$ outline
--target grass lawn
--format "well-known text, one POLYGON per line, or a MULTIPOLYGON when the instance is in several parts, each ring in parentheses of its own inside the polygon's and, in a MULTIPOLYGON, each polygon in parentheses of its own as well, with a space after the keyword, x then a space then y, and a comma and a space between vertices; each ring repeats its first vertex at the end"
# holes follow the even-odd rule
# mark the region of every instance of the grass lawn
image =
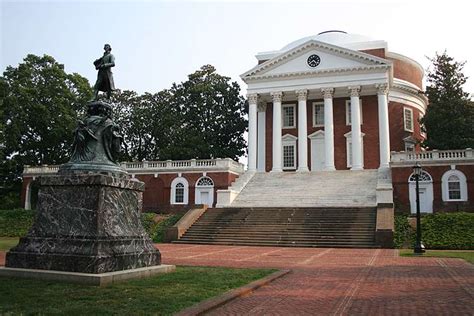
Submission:
POLYGON ((455 258, 460 258, 465 260, 473 264, 474 264, 474 251, 457 251, 459 250, 454 251, 432 250, 428 250, 422 255, 416 255, 413 253, 413 249, 401 249, 399 250, 400 256, 428 257, 432 257, 455 258))
POLYGON ((19 238, 15 237, 0 237, 0 251, 6 251, 15 246, 18 244, 19 238))
POLYGON ((206 267, 177 267, 176 272, 139 280, 134 280, 102 287, 33 280, 5 278, 0 276, 0 315, 35 314, 108 315, 170 315, 203 300, 219 295, 231 289, 236 288, 268 275, 277 270, 269 269, 237 269, 206 267))

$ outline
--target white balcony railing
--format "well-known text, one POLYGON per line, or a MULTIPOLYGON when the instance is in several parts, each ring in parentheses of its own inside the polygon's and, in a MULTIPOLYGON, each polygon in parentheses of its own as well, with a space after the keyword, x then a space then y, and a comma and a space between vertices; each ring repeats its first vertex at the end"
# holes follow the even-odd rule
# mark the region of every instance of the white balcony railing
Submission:
POLYGON ((411 152, 391 152, 391 164, 394 165, 409 163, 421 162, 426 163, 435 163, 450 162, 459 161, 457 162, 469 161, 474 162, 474 150, 470 148, 460 150, 437 150, 421 152, 417 153, 411 152))
MULTIPOLYGON (((153 161, 131 162, 124 162, 120 165, 130 173, 144 174, 148 173, 181 171, 180 172, 197 170, 208 171, 232 171, 238 173, 244 173, 244 165, 229 158, 222 159, 218 158, 216 159, 210 159, 198 160, 194 159, 188 160, 181 160, 153 161)), ((59 165, 53 165, 31 166, 25 165, 23 175, 38 175, 55 173, 59 170, 59 165)))

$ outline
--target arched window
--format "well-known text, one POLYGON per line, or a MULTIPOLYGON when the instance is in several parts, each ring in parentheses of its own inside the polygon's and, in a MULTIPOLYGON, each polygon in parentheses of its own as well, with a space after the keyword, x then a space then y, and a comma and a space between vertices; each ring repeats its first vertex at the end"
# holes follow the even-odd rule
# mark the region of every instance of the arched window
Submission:
POLYGON ((211 178, 207 177, 202 177, 198 180, 197 185, 197 186, 201 186, 199 187, 206 186, 214 186, 214 184, 211 178))
MULTIPOLYGON (((419 182, 432 182, 432 178, 431 177, 427 172, 423 171, 422 172, 419 177, 419 182)), ((409 182, 414 182, 416 181, 416 177, 415 174, 412 174, 409 179, 409 182)))
POLYGON ((189 187, 188 182, 185 178, 181 177, 180 177, 173 179, 171 186, 171 196, 170 200, 171 204, 188 204, 188 189, 189 187))
POLYGON ((461 171, 457 170, 448 170, 442 177, 442 197, 443 201, 467 201, 467 183, 465 175, 461 171))

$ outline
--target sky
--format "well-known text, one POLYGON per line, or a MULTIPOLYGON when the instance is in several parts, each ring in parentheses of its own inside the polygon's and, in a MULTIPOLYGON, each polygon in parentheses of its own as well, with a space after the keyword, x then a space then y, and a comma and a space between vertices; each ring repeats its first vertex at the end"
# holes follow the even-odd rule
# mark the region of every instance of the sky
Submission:
POLYGON ((465 0, 437 1, 400 0, 396 1, 244 1, 43 1, 0 0, 0 67, 3 72, 8 65, 17 66, 27 54, 50 55, 64 65, 67 72, 77 72, 94 84, 97 75, 92 62, 103 54, 103 43, 110 43, 116 59, 114 71, 115 84, 118 89, 153 93, 171 87, 172 83, 185 81, 188 75, 206 64, 214 65, 219 74, 230 77, 239 83, 245 96, 246 86, 238 76, 256 65, 255 55, 262 51, 278 50, 292 41, 328 30, 341 30, 387 41, 389 51, 400 53, 416 60, 426 69, 430 63, 427 58, 445 50, 458 61, 467 61, 463 73, 471 78, 465 86, 465 92, 474 93, 474 43, 472 33, 474 29, 473 3, 465 0))

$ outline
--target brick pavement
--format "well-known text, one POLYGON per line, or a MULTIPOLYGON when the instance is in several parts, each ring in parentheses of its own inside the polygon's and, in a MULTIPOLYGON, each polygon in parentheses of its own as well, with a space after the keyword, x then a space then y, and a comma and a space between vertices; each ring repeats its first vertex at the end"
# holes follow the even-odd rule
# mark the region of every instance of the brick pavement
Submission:
MULTIPOLYGON (((292 269, 291 273, 253 292, 249 295, 236 299, 208 314, 212 315, 400 315, 474 315, 474 266, 460 259, 422 258, 398 257, 398 250, 378 249, 343 249, 262 247, 158 244, 165 264, 208 266, 220 266, 242 268, 256 268, 267 267, 292 269)), ((0 265, 4 265, 4 253, 0 252, 0 265)))
POLYGON ((420 258, 398 257, 398 250, 378 249, 332 249, 310 248, 247 247, 158 244, 163 256, 163 260, 166 264, 262 268, 263 267, 284 268, 293 269, 291 273, 255 291, 249 295, 237 299, 209 313, 211 315, 398 315, 474 315, 474 266, 460 259, 420 258))

